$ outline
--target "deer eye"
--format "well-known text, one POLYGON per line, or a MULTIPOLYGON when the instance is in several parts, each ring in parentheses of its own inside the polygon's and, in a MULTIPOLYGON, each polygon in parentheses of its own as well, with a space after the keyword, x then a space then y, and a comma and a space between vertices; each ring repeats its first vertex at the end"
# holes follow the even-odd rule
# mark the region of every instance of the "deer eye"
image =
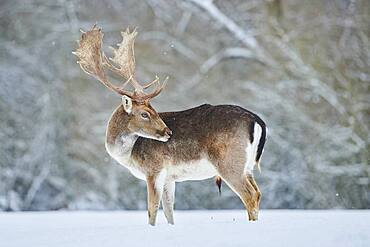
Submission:
POLYGON ((141 117, 144 119, 149 119, 149 114, 147 112, 143 112, 142 114, 141 112, 141 117))

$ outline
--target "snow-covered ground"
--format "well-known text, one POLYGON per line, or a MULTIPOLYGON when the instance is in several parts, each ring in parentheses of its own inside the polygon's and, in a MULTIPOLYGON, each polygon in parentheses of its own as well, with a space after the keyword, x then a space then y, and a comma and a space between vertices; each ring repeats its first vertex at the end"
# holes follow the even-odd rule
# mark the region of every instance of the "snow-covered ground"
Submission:
POLYGON ((0 213, 0 246, 5 247, 21 246, 34 247, 65 247, 76 246, 80 247, 141 246, 192 246, 259 246, 322 246, 370 246, 370 210, 364 211, 355 210, 341 211, 304 211, 282 210, 263 210, 260 214, 260 219, 256 222, 248 222, 244 211, 175 211, 175 226, 166 225, 162 211, 159 214, 157 226, 154 227, 147 225, 147 213, 143 211, 95 212, 46 212, 0 213))

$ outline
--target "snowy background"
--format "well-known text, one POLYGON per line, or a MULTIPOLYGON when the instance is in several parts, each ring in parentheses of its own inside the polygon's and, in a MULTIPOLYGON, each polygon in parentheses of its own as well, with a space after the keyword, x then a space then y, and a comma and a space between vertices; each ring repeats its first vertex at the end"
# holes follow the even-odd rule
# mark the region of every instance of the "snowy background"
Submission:
MULTIPOLYGON (((0 5, 0 211, 111 209, 146 209, 146 185, 132 176, 109 157, 104 148, 105 127, 110 114, 121 100, 80 70, 71 51, 75 50, 80 28, 87 30, 96 22, 104 29, 106 46, 119 42, 119 31, 128 27, 138 27, 139 34, 136 44, 136 52, 139 80, 148 81, 157 73, 162 77, 170 75, 168 87, 152 102, 157 111, 173 111, 189 108, 205 102, 215 104, 230 103, 240 105, 257 113, 266 121, 270 131, 262 162, 262 174, 256 174, 263 194, 261 208, 308 209, 357 209, 370 208, 369 128, 370 114, 370 2, 366 0, 287 0, 251 1, 151 0, 139 1, 97 0, 91 1, 1 0, 0 5)), ((224 187, 220 197, 212 179, 199 182, 186 182, 178 184, 176 195, 176 209, 242 209, 242 204, 233 192, 224 187)), ((261 215, 261 221, 271 222, 272 232, 291 215, 265 213, 261 215)), ((40 213, 25 219, 23 228, 32 225, 31 221, 40 219, 43 223, 33 230, 49 228, 48 217, 40 213)), ((235 215, 242 226, 235 232, 262 231, 259 224, 244 225, 245 213, 235 215)), ((362 217, 347 216, 332 217, 332 228, 347 226, 347 217, 355 222, 362 217)), ((5 226, 17 221, 18 214, 0 215, 0 233, 5 226)), ((52 234, 63 235, 67 216, 57 214, 55 220, 62 226, 52 234)), ((186 220, 186 212, 180 212, 178 222, 195 231, 186 220)), ((315 227, 326 222, 324 218, 307 224, 307 228, 315 232, 315 227)), ((227 214, 219 219, 227 230, 232 216, 227 214)), ((299 224, 291 221, 285 229, 293 232, 299 224)), ((106 215, 108 223, 117 220, 112 213, 106 215)), ((146 222, 144 212, 139 212, 141 221, 136 225, 146 222)), ((91 228, 85 237, 93 235, 96 229, 91 228)), ((348 237, 340 232, 337 238, 342 239, 348 237)), ((76 219, 89 215, 76 213, 76 219)), ((25 229, 14 226, 18 234, 25 229)), ((210 214, 205 215, 206 221, 210 224, 210 214)))

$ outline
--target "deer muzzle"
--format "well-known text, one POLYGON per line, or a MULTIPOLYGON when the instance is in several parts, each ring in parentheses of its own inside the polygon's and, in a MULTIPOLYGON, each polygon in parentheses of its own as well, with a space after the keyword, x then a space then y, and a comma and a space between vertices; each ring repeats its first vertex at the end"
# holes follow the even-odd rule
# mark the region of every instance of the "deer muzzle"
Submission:
POLYGON ((165 142, 167 142, 170 138, 172 134, 172 131, 167 127, 166 126, 163 130, 158 133, 158 140, 165 142))
POLYGON ((170 137, 172 136, 172 131, 167 127, 165 127, 164 131, 164 135, 170 137))

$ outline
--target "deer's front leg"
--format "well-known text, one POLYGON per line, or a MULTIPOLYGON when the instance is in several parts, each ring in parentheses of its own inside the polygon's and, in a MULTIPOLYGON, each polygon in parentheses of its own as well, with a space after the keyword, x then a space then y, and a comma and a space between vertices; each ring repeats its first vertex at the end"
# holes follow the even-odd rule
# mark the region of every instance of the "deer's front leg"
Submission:
POLYGON ((158 174, 147 176, 147 181, 148 203, 148 210, 149 224, 154 226, 156 221, 156 218, 160 203, 160 198, 161 200, 164 185, 165 177, 166 179, 166 174, 165 169, 158 174))
POLYGON ((164 188, 162 198, 162 206, 168 223, 173 225, 174 224, 173 211, 174 206, 175 190, 175 181, 167 181, 164 186, 164 188))

